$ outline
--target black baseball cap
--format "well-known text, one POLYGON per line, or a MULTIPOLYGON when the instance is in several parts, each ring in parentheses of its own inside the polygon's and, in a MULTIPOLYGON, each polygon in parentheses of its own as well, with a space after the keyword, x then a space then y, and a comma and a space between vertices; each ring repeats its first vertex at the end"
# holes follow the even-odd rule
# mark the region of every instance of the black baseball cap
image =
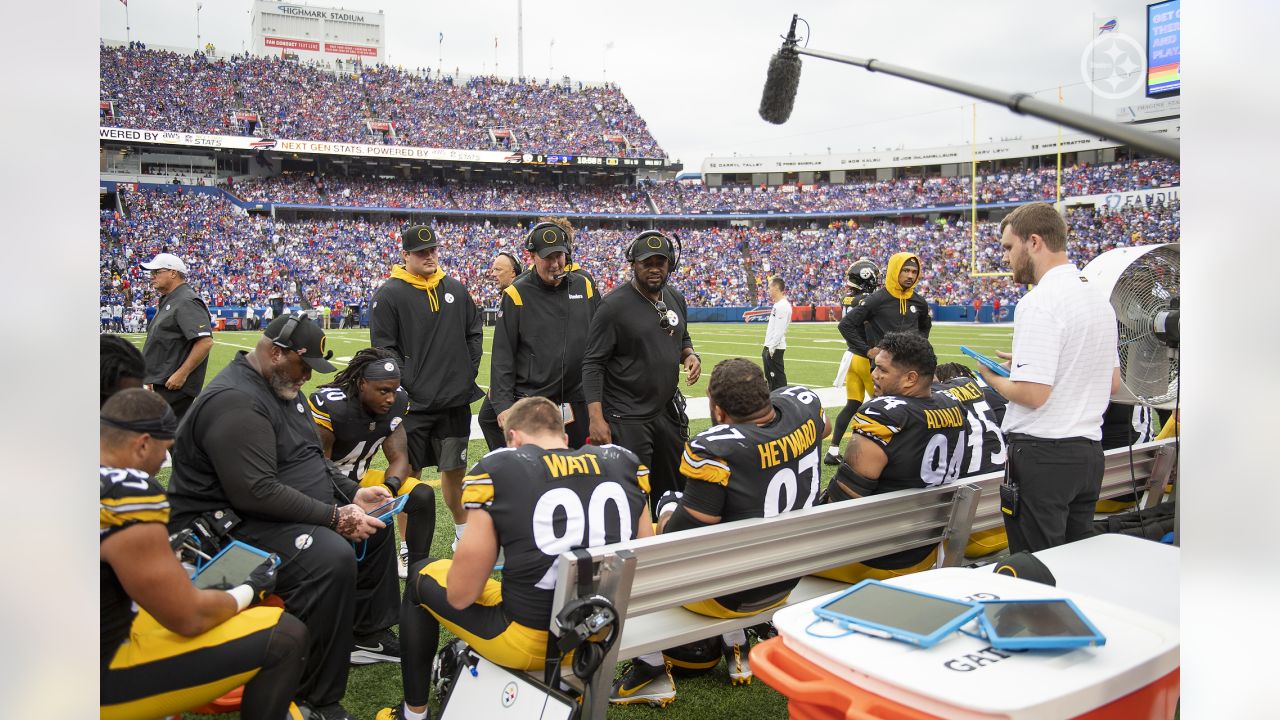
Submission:
POLYGON ((670 261, 674 260, 674 253, 670 239, 660 232, 651 230, 643 232, 633 241, 634 249, 633 261, 640 261, 655 255, 662 255, 670 261))
POLYGON ((527 244, 538 256, 544 258, 554 252, 563 252, 567 259, 571 253, 570 241, 567 234, 562 227, 553 223, 545 222, 535 225, 530 231, 527 244))
POLYGON ((401 232, 402 247, 405 252, 413 252, 438 247, 439 243, 436 233, 431 227, 424 225, 412 225, 401 232))
POLYGON ((1052 586, 1056 586, 1056 580, 1049 568, 1038 558, 1026 551, 1020 551, 1009 556, 995 565, 994 572, 998 574, 1003 574, 1052 586))
POLYGON ((326 350, 326 337, 322 329, 304 315, 293 315, 285 314, 274 319, 264 330, 264 335, 277 346, 295 351, 312 370, 324 373, 333 373, 337 368, 328 361, 334 353, 326 350))

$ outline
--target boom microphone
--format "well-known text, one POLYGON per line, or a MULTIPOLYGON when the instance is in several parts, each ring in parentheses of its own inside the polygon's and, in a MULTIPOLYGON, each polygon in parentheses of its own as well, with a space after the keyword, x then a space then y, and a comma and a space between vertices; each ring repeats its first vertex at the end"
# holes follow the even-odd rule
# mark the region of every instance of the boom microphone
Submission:
POLYGON ((770 60, 767 76, 758 112, 761 118, 773 124, 783 124, 788 120, 792 111, 797 92, 801 69, 801 59, 795 50, 796 42, 795 31, 798 16, 793 15, 789 32, 780 50, 774 54, 770 60))

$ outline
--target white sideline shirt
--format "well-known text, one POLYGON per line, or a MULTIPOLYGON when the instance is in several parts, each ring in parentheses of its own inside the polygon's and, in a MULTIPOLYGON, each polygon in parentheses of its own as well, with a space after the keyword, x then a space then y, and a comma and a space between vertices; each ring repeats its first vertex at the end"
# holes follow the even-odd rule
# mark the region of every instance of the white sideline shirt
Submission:
POLYGON ((792 317, 792 306, 787 298, 783 297, 773 304, 765 336, 764 346, 769 349, 776 350, 786 350, 785 335, 792 317))
POLYGON ((1109 401, 1113 369, 1118 366, 1116 317, 1108 299, 1071 264, 1051 268, 1018 304, 1015 317, 1010 379, 1050 385, 1053 389, 1047 402, 1036 410, 1010 402, 1002 426, 1003 433, 1020 433, 1046 439, 1078 437, 1100 440, 1102 419, 1109 401))

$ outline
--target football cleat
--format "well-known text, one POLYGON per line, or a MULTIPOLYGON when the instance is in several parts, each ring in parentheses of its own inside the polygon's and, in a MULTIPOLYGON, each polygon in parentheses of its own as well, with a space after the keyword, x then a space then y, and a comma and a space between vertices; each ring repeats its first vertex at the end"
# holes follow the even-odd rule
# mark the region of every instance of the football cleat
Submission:
POLYGON ((753 676, 748 657, 750 646, 735 643, 731 646, 727 645, 724 648, 724 655, 731 685, 743 685, 751 683, 753 676))
POLYGON ((823 461, 825 465, 837 466, 841 463, 842 459, 838 451, 838 446, 832 446, 832 449, 837 451, 835 452, 828 451, 825 455, 823 461))
POLYGON ((621 677, 614 681, 609 702, 618 705, 644 703, 659 707, 665 707, 676 700, 676 689, 670 673, 670 663, 666 662, 661 666, 651 666, 638 658, 632 661, 621 677))

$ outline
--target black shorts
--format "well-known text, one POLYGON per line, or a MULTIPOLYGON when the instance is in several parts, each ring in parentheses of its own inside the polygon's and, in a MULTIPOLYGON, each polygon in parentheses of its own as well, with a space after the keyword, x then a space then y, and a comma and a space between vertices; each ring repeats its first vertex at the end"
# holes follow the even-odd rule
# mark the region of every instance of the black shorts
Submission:
POLYGON ((433 412, 409 412, 405 418, 404 425, 406 430, 409 460, 415 471, 434 465, 442 472, 466 468, 471 416, 469 406, 464 405, 433 412))

